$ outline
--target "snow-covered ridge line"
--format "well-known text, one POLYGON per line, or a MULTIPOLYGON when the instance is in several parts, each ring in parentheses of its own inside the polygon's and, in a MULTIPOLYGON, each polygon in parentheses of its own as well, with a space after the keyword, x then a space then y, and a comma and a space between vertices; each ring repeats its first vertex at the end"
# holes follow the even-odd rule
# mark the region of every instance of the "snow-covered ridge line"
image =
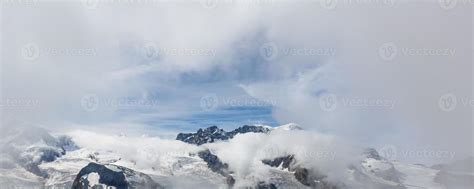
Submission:
POLYGON ((184 142, 192 144, 201 145, 207 143, 212 143, 218 141, 225 141, 231 139, 238 134, 253 133, 268 133, 274 131, 284 131, 299 130, 303 129, 296 124, 290 123, 291 124, 282 125, 277 127, 273 127, 266 125, 245 125, 228 132, 216 126, 211 126, 207 128, 203 129, 199 129, 194 133, 179 133, 176 139, 184 142))
MULTIPOLYGON (((228 187, 232 183, 234 187, 307 188, 320 185, 312 183, 312 176, 316 175, 320 184, 335 186, 339 188, 415 188, 419 187, 430 188, 447 188, 441 182, 459 183, 444 179, 458 176, 456 170, 442 166, 442 171, 426 167, 395 162, 382 158, 375 149, 366 150, 364 154, 360 154, 362 150, 349 149, 321 134, 303 130, 296 124, 288 124, 275 127, 256 125, 243 127, 227 132, 217 127, 203 129, 193 134, 207 139, 205 145, 190 144, 177 140, 162 139, 158 137, 143 137, 114 136, 109 134, 77 131, 66 136, 53 136, 41 129, 14 129, 9 137, 1 138, 2 149, 21 148, 16 150, 37 149, 56 149, 58 144, 64 153, 49 161, 26 161, 37 162, 36 167, 28 167, 31 163, 25 163, 25 157, 43 156, 45 151, 33 151, 36 155, 15 154, 4 150, 0 160, 0 185, 5 186, 38 186, 71 188, 74 181, 82 170, 92 163, 93 172, 97 173, 104 169, 110 169, 125 177, 128 184, 152 183, 148 178, 153 180, 152 188, 159 186, 166 188, 213 188, 228 187), (325 149, 333 150, 335 156, 330 159, 326 157, 315 157, 310 155, 325 149), (210 142, 210 136, 217 136, 229 138, 213 138, 214 141, 225 140, 227 142, 210 142), (282 157, 292 157, 285 161, 280 161, 282 157), (34 135, 29 131, 34 131, 40 135, 34 135), (75 148, 64 148, 71 145, 75 148), (44 174, 39 175, 34 170, 44 174), (208 152, 204 156, 202 152, 208 152)), ((452 188, 460 188, 456 185, 448 185, 452 188)), ((102 176, 98 173, 99 184, 102 176)), ((464 173, 461 178, 467 178, 464 173)), ((91 179, 96 178, 92 174, 91 179)))

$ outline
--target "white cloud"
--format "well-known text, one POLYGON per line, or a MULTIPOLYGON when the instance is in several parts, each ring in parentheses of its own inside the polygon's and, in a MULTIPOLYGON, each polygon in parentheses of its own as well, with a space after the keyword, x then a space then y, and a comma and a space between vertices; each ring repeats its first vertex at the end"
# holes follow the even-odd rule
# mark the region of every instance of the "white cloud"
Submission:
POLYGON ((359 148, 348 144, 334 137, 314 132, 300 131, 274 131, 269 134, 255 133, 250 133, 238 135, 228 142, 219 142, 205 145, 223 161, 229 164, 229 169, 234 172, 237 181, 236 186, 240 184, 244 185, 255 177, 264 180, 270 178, 269 173, 268 166, 261 163, 262 159, 272 159, 279 157, 290 155, 294 155, 298 162, 308 169, 320 171, 328 176, 330 180, 334 179, 340 181, 344 180, 347 166, 358 161, 357 157, 361 157, 359 148))
POLYGON ((437 3, 415 2, 397 2, 394 7, 379 5, 355 4, 339 4, 333 11, 322 8, 319 3, 303 2, 292 3, 284 2, 254 6, 246 4, 224 5, 209 10, 196 1, 192 3, 165 3, 153 8, 101 4, 95 9, 84 8, 80 3, 40 2, 36 7, 10 6, 2 8, 2 95, 4 99, 38 99, 41 106, 31 109, 3 109, 2 114, 44 125, 74 122, 95 124, 123 122, 142 122, 157 114, 163 119, 185 117, 200 111, 198 98, 212 90, 228 94, 240 84, 250 96, 263 99, 277 99, 273 116, 280 122, 297 122, 306 127, 340 135, 356 142, 367 145, 382 146, 388 143, 404 148, 415 144, 424 148, 451 149, 461 156, 472 154, 472 107, 460 106, 452 113, 440 111, 437 104, 439 97, 446 93, 452 93, 461 98, 472 98, 472 74, 471 45, 466 38, 470 37, 470 7, 461 5, 450 11, 440 8, 437 3), (161 105, 149 112, 124 114, 114 109, 100 109, 92 113, 83 110, 80 103, 82 96, 92 93, 107 99, 138 97, 149 91, 159 93, 161 105), (362 109, 351 107, 341 107, 330 113, 321 111, 316 94, 326 91, 344 97, 393 99, 398 102, 394 109, 362 109), (142 47, 150 41, 158 49, 196 48, 215 51, 215 56, 176 56, 165 53, 150 60, 143 56, 142 47), (333 56, 293 55, 282 56, 287 49, 335 49, 333 56), (267 42, 275 43, 280 51, 273 61, 263 61, 258 53, 260 45, 267 42), (379 46, 389 42, 396 44, 399 54, 391 61, 385 61, 379 54, 379 46), (40 54, 33 62, 22 57, 22 47, 32 42, 38 46, 40 54), (410 53, 419 49, 446 49, 456 50, 454 56, 442 56, 410 53), (83 56, 74 56, 70 50, 82 50, 93 53, 83 56), (186 82, 182 80, 183 75, 198 75, 186 82), (218 83, 222 78, 232 81, 218 83))

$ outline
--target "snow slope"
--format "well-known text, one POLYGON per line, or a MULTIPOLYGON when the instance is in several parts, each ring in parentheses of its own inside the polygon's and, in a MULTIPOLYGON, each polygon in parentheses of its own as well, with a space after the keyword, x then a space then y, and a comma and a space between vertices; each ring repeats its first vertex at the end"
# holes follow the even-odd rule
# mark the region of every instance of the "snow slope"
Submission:
MULTIPOLYGON (((286 188, 311 188, 324 182, 324 186, 340 188, 422 188, 439 189, 446 188, 434 181, 439 170, 417 165, 406 164, 381 158, 375 150, 371 150, 369 154, 364 154, 363 149, 353 150, 345 144, 321 134, 305 131, 295 124, 288 124, 273 128, 259 126, 271 132, 259 132, 238 133, 225 140, 218 140, 200 145, 190 144, 180 141, 145 136, 139 137, 110 135, 106 133, 96 133, 84 131, 67 132, 67 136, 53 136, 43 129, 37 128, 20 127, 9 131, 0 140, 2 156, 0 156, 0 185, 4 188, 24 187, 31 188, 42 186, 49 188, 70 188, 79 172, 92 163, 109 166, 142 173, 164 188, 227 188, 231 185, 235 187, 286 188), (282 165, 272 166, 263 163, 264 159, 273 159, 291 154, 291 168, 282 165), (210 154, 207 160, 197 154, 207 149, 210 154), (303 180, 317 177, 317 180, 303 180)), ((259 128, 249 127, 253 131, 259 131, 259 128)))

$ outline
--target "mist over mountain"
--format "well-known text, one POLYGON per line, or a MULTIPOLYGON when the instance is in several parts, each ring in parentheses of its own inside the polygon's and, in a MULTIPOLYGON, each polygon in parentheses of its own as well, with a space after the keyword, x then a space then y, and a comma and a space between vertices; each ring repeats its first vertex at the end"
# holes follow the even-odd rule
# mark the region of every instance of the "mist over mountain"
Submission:
POLYGON ((460 189, 473 188, 473 115, 474 100, 473 79, 473 2, 467 0, 126 0, 0 0, 0 189, 44 189, 174 188, 178 189, 251 188, 265 189, 284 188, 346 189, 460 189))
POLYGON ((243 126, 227 132, 216 126, 200 129, 196 133, 178 134, 176 140, 145 136, 137 137, 77 130, 72 132, 54 136, 44 129, 29 125, 21 125, 11 130, 4 130, 10 137, 3 137, 0 183, 3 188, 22 187, 70 188, 78 189, 99 187, 132 188, 244 188, 331 188, 444 188, 451 185, 455 188, 467 187, 472 181, 472 170, 463 166, 463 173, 456 169, 461 162, 454 162, 449 165, 437 165, 432 168, 389 160, 382 156, 374 149, 354 146, 324 135, 302 129, 296 123, 276 127, 264 126, 243 126), (282 138, 290 139, 283 142, 282 138), (31 137, 34 132, 36 137, 31 137))

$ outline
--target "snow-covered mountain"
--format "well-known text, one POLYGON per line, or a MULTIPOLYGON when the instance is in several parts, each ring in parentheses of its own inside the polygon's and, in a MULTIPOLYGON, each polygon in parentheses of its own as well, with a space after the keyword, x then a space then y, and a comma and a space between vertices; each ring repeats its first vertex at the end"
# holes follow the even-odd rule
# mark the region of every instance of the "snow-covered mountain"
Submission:
POLYGON ((179 133, 174 141, 155 137, 138 137, 120 136, 82 131, 77 131, 55 136, 43 129, 25 125, 4 128, 1 134, 0 188, 72 188, 76 189, 89 188, 260 188, 374 188, 378 189, 393 188, 462 188, 472 183, 473 178, 472 169, 459 170, 463 162, 430 167, 402 163, 385 159, 374 149, 351 149, 341 142, 320 134, 304 130, 296 124, 289 124, 276 127, 258 125, 250 126, 246 125, 228 132, 215 126, 199 130, 195 133, 179 133))
POLYGON ((195 133, 179 133, 176 139, 188 143, 192 144, 201 145, 207 143, 211 143, 217 141, 223 141, 231 139, 237 134, 254 133, 266 133, 272 130, 268 127, 260 126, 251 126, 245 125, 242 127, 240 127, 232 131, 227 132, 221 129, 216 126, 212 126, 205 129, 200 129, 195 133))
POLYGON ((62 135, 54 137, 45 130, 37 127, 32 127, 28 125, 19 123, 14 126, 16 127, 2 127, 0 134, 0 187, 5 188, 31 187, 43 182, 48 175, 47 170, 40 168, 41 165, 53 161, 66 154, 66 150, 75 150, 76 148, 70 137, 62 135))

